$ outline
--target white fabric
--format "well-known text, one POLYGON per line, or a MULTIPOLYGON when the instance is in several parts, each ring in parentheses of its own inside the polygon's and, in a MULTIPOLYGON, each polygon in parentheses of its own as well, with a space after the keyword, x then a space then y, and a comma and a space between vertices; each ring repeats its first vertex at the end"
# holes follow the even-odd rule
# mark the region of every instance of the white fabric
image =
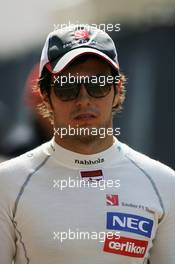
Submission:
POLYGON ((174 264, 175 256, 175 204, 174 200, 175 180, 175 175, 172 169, 133 150, 126 145, 117 141, 106 151, 93 155, 84 155, 75 153, 62 148, 52 140, 29 152, 9 161, 0 164, 0 264, 11 264, 13 259, 15 264, 64 264, 141 264, 146 263, 149 257, 151 264, 174 264), (71 187, 60 190, 56 184, 61 180, 65 182, 71 179, 74 183, 80 181, 83 173, 88 171, 102 172, 101 181, 91 181, 87 176, 85 185, 80 188, 71 187), (110 242, 106 238, 106 242, 92 238, 92 234, 103 234, 110 231, 114 233, 120 231, 118 240, 110 242), (61 244, 58 232, 64 232, 68 235, 69 231, 74 232, 77 238, 64 240, 61 244), (116 185, 112 187, 108 185, 103 190, 99 188, 102 181, 104 182, 120 183, 120 187, 116 185), (78 239, 79 232, 89 232, 90 239, 78 239), (99 183, 98 187, 93 187, 93 183, 99 183), (115 199, 110 199, 111 195, 115 195, 115 199))
POLYGON ((96 49, 92 48, 83 47, 83 44, 81 48, 80 47, 75 49, 71 50, 64 55, 58 62, 54 68, 53 71, 53 73, 58 73, 62 71, 66 66, 74 60, 81 55, 86 54, 95 54, 103 59, 107 62, 112 66, 115 68, 113 69, 119 70, 119 64, 115 62, 108 56, 102 52, 96 49))

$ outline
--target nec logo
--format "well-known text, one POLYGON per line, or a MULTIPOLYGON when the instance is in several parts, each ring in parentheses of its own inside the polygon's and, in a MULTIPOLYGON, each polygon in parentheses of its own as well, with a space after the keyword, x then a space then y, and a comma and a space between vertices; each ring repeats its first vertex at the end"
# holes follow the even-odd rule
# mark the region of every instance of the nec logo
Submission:
POLYGON ((153 220, 143 217, 136 215, 120 213, 112 212, 108 212, 107 215, 107 229, 118 230, 134 233, 145 236, 150 238, 151 236, 152 229, 153 225, 153 220))

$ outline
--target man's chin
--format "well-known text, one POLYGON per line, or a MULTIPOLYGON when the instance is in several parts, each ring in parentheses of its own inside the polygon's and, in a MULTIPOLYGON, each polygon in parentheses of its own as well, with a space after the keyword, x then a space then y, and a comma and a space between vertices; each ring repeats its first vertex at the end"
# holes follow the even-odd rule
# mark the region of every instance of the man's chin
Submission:
POLYGON ((89 144, 97 141, 98 139, 99 141, 99 135, 76 135, 71 139, 73 140, 80 143, 89 144))

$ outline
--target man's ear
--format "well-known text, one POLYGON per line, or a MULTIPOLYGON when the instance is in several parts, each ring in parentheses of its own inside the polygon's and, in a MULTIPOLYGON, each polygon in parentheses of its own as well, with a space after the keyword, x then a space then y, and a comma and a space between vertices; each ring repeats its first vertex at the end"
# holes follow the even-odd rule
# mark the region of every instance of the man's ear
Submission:
POLYGON ((118 85, 117 83, 114 87, 115 91, 114 89, 115 92, 113 102, 113 107, 115 107, 119 104, 120 100, 120 94, 118 89, 118 85))
POLYGON ((43 92, 41 96, 44 104, 45 104, 49 112, 52 112, 53 110, 53 109, 50 97, 49 96, 47 93, 48 92, 43 92))
POLYGON ((115 107, 119 104, 120 100, 120 96, 117 92, 114 97, 113 103, 113 107, 115 107))
POLYGON ((115 91, 115 94, 113 102, 113 107, 115 107, 119 105, 120 103, 120 99, 122 86, 122 82, 120 79, 117 84, 116 83, 114 87, 115 91))

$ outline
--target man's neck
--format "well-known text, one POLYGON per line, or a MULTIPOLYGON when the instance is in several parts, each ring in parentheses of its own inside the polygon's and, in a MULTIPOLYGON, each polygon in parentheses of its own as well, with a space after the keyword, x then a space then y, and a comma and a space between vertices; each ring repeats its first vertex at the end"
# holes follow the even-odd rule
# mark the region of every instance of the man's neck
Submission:
POLYGON ((83 139, 81 141, 81 138, 77 139, 72 137, 61 138, 57 136, 55 136, 55 142, 62 147, 71 151, 82 154, 90 155, 98 153, 103 151, 111 147, 114 141, 113 136, 108 136, 104 138, 97 138, 93 140, 83 139))

